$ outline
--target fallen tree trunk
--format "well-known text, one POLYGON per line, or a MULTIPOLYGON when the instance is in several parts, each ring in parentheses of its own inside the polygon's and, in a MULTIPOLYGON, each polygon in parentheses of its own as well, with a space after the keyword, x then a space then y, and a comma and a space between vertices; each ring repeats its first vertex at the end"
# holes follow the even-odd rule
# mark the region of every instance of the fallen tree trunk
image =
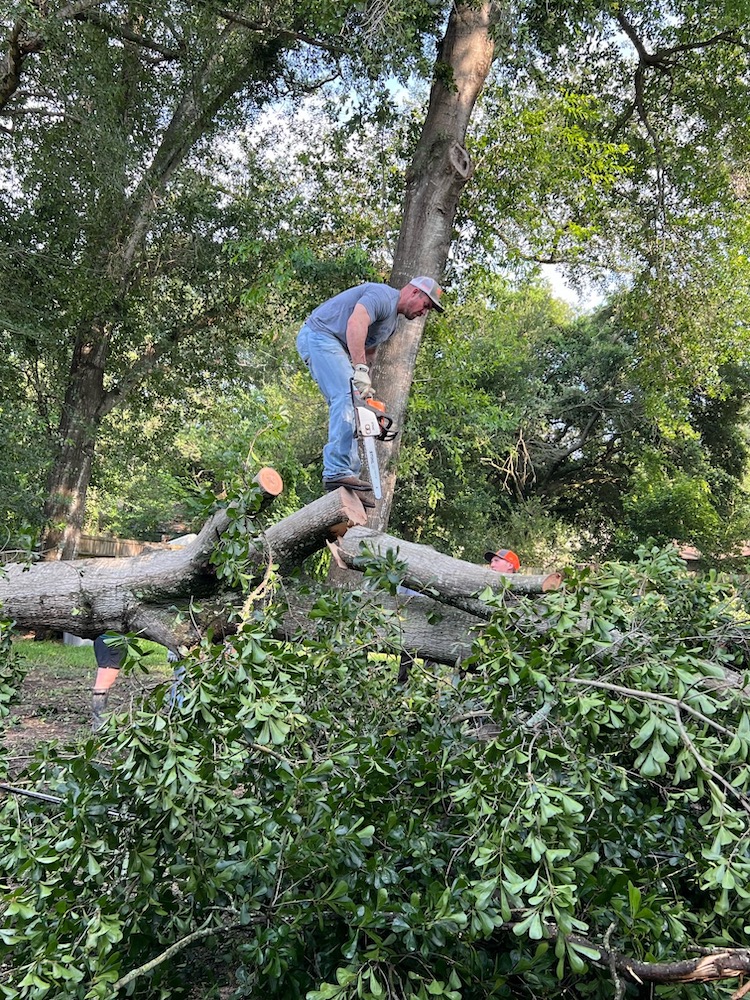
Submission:
POLYGON ((474 596, 487 588, 496 593, 508 589, 520 594, 536 594, 559 588, 563 580, 558 573, 538 575, 500 574, 485 567, 443 555, 430 547, 408 542, 393 536, 365 527, 354 527, 338 540, 335 553, 339 563, 355 569, 369 553, 383 557, 392 551, 405 566, 403 581, 405 587, 433 596, 442 603, 451 605, 477 617, 488 618, 492 612, 474 596))
MULTIPOLYGON (((391 612, 398 621, 398 629, 384 628, 381 635, 381 650, 397 654, 403 651, 417 657, 456 667, 470 652, 473 638, 485 624, 485 618, 475 616, 422 595, 404 595, 392 596, 382 591, 373 590, 372 598, 383 610, 391 612)), ((276 637, 291 640, 299 636, 310 635, 315 627, 307 616, 314 597, 305 598, 293 593, 290 602, 291 606, 276 637)), ((351 588, 367 587, 360 573, 349 572, 351 588)))
MULTIPOLYGON (((210 558, 230 522, 230 509, 219 509, 206 523, 195 541, 183 547, 144 553, 132 558, 42 562, 33 565, 9 564, 0 580, 0 603, 4 614, 22 628, 46 628, 71 632, 83 638, 93 638, 107 631, 134 632, 172 648, 195 643, 206 626, 219 624, 219 609, 206 605, 201 613, 194 612, 189 620, 176 624, 175 600, 217 596, 220 586, 210 567, 210 558)), ((366 523, 366 512, 357 498, 341 489, 323 497, 272 526, 258 537, 258 544, 251 556, 258 573, 272 560, 283 572, 296 566, 309 555, 323 547, 336 527, 366 523)))
MULTIPOLYGON (((172 649, 194 645, 210 626, 217 638, 234 630, 226 615, 227 598, 211 567, 211 556, 232 521, 232 509, 222 508, 210 518, 194 541, 180 548, 154 550, 135 557, 43 562, 32 565, 9 564, 0 580, 0 603, 4 614, 22 628, 43 628, 70 632, 83 638, 93 638, 107 631, 136 634, 172 649), (200 610, 190 602, 197 597, 200 610)), ((451 665, 468 655, 473 636, 490 615, 490 609, 473 596, 483 589, 509 588, 518 593, 540 592, 559 582, 558 576, 503 576, 482 567, 438 553, 433 549, 364 528, 368 516, 357 495, 344 489, 329 493, 258 534, 247 571, 261 577, 272 563, 283 576, 328 543, 339 565, 345 568, 343 586, 361 587, 361 574, 353 571, 363 556, 363 543, 371 552, 383 555, 393 549, 406 564, 405 586, 425 592, 394 597, 379 592, 374 600, 398 615, 401 636, 383 636, 383 646, 451 665)), ((307 600, 292 589, 288 595, 290 610, 280 629, 279 638, 289 638, 309 628, 307 600)), ((270 499, 281 491, 281 481, 266 494, 270 499)), ((241 605, 241 598, 233 594, 232 603, 241 605)))

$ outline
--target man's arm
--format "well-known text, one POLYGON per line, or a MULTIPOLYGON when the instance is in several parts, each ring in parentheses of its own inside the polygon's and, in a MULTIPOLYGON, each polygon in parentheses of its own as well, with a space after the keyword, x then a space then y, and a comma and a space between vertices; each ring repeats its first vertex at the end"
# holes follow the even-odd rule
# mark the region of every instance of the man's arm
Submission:
POLYGON ((347 346, 352 365, 363 364, 368 364, 365 348, 365 344, 371 320, 366 308, 359 302, 355 307, 347 323, 346 334, 347 346))

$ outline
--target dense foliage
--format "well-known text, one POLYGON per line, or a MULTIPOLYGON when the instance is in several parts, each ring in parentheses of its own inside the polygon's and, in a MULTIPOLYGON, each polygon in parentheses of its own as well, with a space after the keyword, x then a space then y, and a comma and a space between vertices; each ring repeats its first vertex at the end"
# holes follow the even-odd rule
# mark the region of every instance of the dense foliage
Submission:
MULTIPOLYGON (((6 37, 31 46, 0 98, 6 140, 1 153, 0 339, 6 363, 0 378, 0 528, 11 540, 27 523, 40 527, 49 490, 85 494, 89 530, 157 537, 189 523, 194 478, 220 483, 262 435, 263 460, 282 465, 291 503, 315 496, 323 414, 297 363, 293 335, 308 310, 328 295, 364 278, 387 279, 399 227, 406 171, 422 124, 427 84, 447 7, 425 2, 295 6, 243 3, 234 21, 222 4, 150 4, 147 12, 113 1, 102 11, 7 3, 2 22, 6 37), (101 375, 99 398, 89 382, 79 352, 94 353, 101 375)), ((729 551, 745 535, 744 442, 747 286, 745 5, 673 3, 669 11, 639 1, 617 11, 591 2, 563 8, 528 1, 497 15, 495 66, 471 129, 469 147, 476 169, 462 202, 448 267, 450 333, 457 351, 472 337, 475 387, 446 386, 436 362, 455 359, 442 343, 422 364, 412 401, 394 520, 402 532, 460 549, 459 527, 472 517, 480 535, 509 534, 530 552, 625 551, 649 537, 691 539, 707 552, 729 551), (529 286, 542 262, 556 263, 574 281, 607 297, 603 309, 587 321, 573 322, 529 286), (494 286, 498 272, 513 280, 526 305, 494 286), (708 442, 718 430, 734 454, 708 442), (485 394, 501 404, 497 413, 483 404, 485 394), (591 522, 581 527, 577 513, 591 510, 591 522), (583 449, 561 454, 584 436, 583 449)))
MULTIPOLYGON (((564 589, 539 600, 496 598, 494 618, 459 676, 418 663, 405 686, 396 686, 394 660, 371 652, 377 632, 387 628, 398 651, 398 623, 384 617, 376 591, 321 592, 312 611, 317 626, 289 646, 269 638, 272 608, 245 621, 236 639, 217 645, 207 639, 188 659, 179 699, 172 701, 168 684, 127 718, 112 718, 105 733, 78 748, 44 747, 20 780, 60 798, 59 805, 7 797, 0 814, 4 882, 0 992, 9 1000, 50 998, 175 997, 210 964, 204 997, 229 979, 237 997, 332 998, 529 996, 612 996, 607 946, 632 959, 669 961, 689 957, 694 948, 741 944, 748 919, 750 720, 743 691, 750 625, 743 596, 728 580, 689 577, 672 550, 640 551, 637 561, 569 577, 564 589)), ((682 987, 680 996, 711 996, 712 987, 682 987)), ((368 576, 392 584, 387 572, 372 563, 368 576)))
MULTIPOLYGON (((401 628, 372 589, 310 593, 311 620, 290 643, 274 638, 287 582, 223 644, 209 636, 186 657, 180 688, 166 687, 78 747, 43 746, 16 782, 49 798, 4 797, 0 811, 0 994, 8 1000, 109 1000, 121 994, 175 1000, 195 986, 205 995, 316 1000, 625 995, 628 961, 676 961, 703 949, 743 944, 749 915, 750 718, 746 699, 750 620, 743 590, 729 579, 688 577, 672 549, 638 548, 645 539, 693 541, 707 554, 728 552, 750 535, 746 490, 747 444, 747 4, 522 2, 495 12, 496 66, 468 143, 476 169, 459 214, 448 270, 447 314, 431 318, 411 395, 392 523, 396 532, 475 559, 488 544, 513 544, 528 565, 614 554, 637 560, 569 574, 563 590, 536 600, 486 597, 495 614, 459 673, 420 662, 396 685, 401 628), (541 263, 555 264, 583 288, 597 283, 598 306, 575 316, 538 280, 541 263)), ((273 464, 285 478, 281 515, 317 497, 326 408, 293 350, 298 323, 320 300, 361 279, 388 280, 407 168, 424 116, 425 88, 449 7, 440 2, 255 3, 33 4, 12 1, 2 8, 0 246, 0 546, 28 544, 46 515, 63 524, 75 495, 91 529, 152 536, 185 529, 226 482, 257 463, 273 464)), ((0 630, 0 720, 7 716, 20 671, 5 623, 0 630)), ((369 565, 367 578, 393 589, 395 559, 369 565)), ((227 545, 241 556, 253 538, 238 521, 227 545)), ((248 585, 247 568, 219 565, 223 582, 248 585)), ((718 987, 680 987, 680 996, 718 995, 718 987)))
POLYGON ((654 386, 648 340, 629 322, 627 300, 616 299, 587 316, 575 316, 538 281, 518 288, 503 280, 480 278, 459 308, 428 328, 418 364, 402 452, 398 501, 393 517, 396 532, 478 560, 487 542, 499 539, 521 552, 526 566, 595 557, 626 556, 647 539, 697 544, 705 554, 731 553, 750 531, 745 480, 747 456, 745 365, 723 369, 724 390, 714 397, 696 389, 667 415, 663 408, 663 390, 654 386))

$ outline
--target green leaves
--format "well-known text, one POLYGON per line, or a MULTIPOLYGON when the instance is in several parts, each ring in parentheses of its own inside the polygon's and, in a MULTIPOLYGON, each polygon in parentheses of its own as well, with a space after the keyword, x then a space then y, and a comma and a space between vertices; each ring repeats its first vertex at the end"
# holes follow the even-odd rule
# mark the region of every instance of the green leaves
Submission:
MULTIPOLYGON (((12 641, 12 623, 0 618, 0 721, 7 718, 27 669, 13 648, 12 641)), ((5 768, 0 760, 0 775, 5 775, 5 768)), ((0 615, 3 608, 0 604, 0 615)))
MULTIPOLYGON (((395 657, 367 649, 399 624, 383 615, 375 591, 321 593, 314 628, 286 644, 270 638, 261 619, 245 622, 236 636, 215 647, 208 641, 187 658, 180 705, 163 689, 75 753, 46 747, 20 780, 48 788, 63 800, 60 807, 6 799, 0 811, 0 864, 13 888, 1 901, 0 963, 17 972, 4 996, 25 1000, 49 995, 52 983, 66 1000, 100 999, 111 983, 200 927, 239 925, 243 931, 226 944, 247 995, 346 998, 478 998, 495 982, 499 996, 557 997, 565 983, 602 1000, 612 994, 604 943, 638 959, 675 961, 695 947, 741 940, 750 907, 746 760, 727 751, 748 741, 748 715, 743 690, 715 686, 711 666, 742 655, 750 628, 742 603, 727 581, 686 576, 672 552, 641 551, 637 563, 568 575, 564 589, 541 598, 498 602, 463 676, 425 664, 397 690, 395 657)), ((153 970, 150 986, 167 999, 183 988, 179 965, 167 961, 153 970)), ((386 585, 398 562, 392 554, 375 570, 386 585)), ((269 621, 282 612, 269 605, 269 621)))

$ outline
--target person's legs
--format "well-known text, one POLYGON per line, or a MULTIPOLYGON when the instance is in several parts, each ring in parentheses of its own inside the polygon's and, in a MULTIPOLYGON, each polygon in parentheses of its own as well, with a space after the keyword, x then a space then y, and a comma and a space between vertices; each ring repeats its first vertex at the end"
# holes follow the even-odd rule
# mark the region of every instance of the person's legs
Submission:
POLYGON ((184 696, 183 687, 187 672, 184 664, 180 663, 181 658, 179 654, 173 650, 167 649, 167 662, 176 664, 173 670, 173 676, 169 698, 169 705, 170 709, 183 706, 184 701, 184 696))
POLYGON ((361 464, 356 436, 354 408, 351 397, 351 381, 353 370, 348 354, 342 344, 333 336, 319 333, 304 325, 297 337, 297 349, 319 387, 329 407, 329 432, 328 441, 323 451, 323 480, 334 479, 343 476, 359 476, 361 464))
POLYGON ((92 730, 96 731, 103 725, 109 690, 117 679, 122 661, 126 651, 124 643, 120 645, 108 645, 105 641, 105 635, 99 635, 94 641, 94 653, 97 665, 97 672, 92 693, 92 730))

